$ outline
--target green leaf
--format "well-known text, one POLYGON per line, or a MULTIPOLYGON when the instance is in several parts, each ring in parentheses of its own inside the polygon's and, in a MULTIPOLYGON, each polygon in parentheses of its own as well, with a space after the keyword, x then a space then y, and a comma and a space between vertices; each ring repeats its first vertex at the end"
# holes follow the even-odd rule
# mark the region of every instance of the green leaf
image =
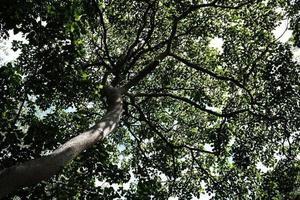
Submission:
POLYGON ((84 15, 80 15, 76 14, 74 16, 75 21, 77 21, 77 22, 81 20, 81 17, 84 15))
POLYGON ((88 80, 90 75, 89 74, 87 71, 81 71, 81 78, 84 80, 88 80))

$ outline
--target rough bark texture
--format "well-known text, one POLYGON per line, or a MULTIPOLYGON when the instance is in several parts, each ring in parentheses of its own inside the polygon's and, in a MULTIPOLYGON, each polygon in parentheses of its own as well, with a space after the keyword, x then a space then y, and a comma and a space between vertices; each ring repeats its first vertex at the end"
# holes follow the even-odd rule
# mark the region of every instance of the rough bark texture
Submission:
POLYGON ((108 108, 107 112, 104 116, 101 121, 97 123, 91 128, 66 142, 52 153, 47 156, 32 160, 10 167, 0 171, 0 198, 2 198, 13 191, 19 188, 33 185, 58 173, 66 164, 77 156, 81 152, 105 137, 114 130, 118 123, 122 112, 122 102, 120 90, 113 88, 103 88, 103 94, 107 97, 108 108))

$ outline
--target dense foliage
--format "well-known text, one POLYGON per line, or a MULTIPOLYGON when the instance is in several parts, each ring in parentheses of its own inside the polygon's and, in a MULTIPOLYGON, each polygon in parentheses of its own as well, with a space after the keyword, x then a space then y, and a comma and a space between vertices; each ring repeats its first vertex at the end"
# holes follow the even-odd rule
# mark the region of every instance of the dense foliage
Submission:
POLYGON ((13 48, 22 52, 16 62, 3 64, 0 68, 0 126, 1 130, 0 169, 46 154, 73 136, 89 127, 102 116, 106 106, 101 97, 101 88, 105 85, 127 89, 123 96, 124 110, 119 128, 103 142, 86 151, 73 161, 58 175, 33 187, 21 189, 10 196, 34 199, 70 199, 111 199, 124 197, 128 199, 167 199, 172 196, 181 199, 201 198, 204 193, 210 194, 212 199, 291 199, 299 197, 300 177, 299 149, 300 113, 300 67, 293 55, 293 49, 300 46, 299 13, 300 2, 281 0, 213 0, 209 1, 169 0, 110 0, 106 1, 96 0, 43 1, 35 0, 3 0, 0 7, 1 39, 9 38, 8 31, 22 32, 27 42, 14 42, 13 48), (289 43, 282 43, 271 32, 285 19, 289 20, 293 35, 289 43), (222 50, 212 47, 211 41, 219 37, 223 40, 222 50), (99 181, 106 181, 101 186, 95 185, 99 181))

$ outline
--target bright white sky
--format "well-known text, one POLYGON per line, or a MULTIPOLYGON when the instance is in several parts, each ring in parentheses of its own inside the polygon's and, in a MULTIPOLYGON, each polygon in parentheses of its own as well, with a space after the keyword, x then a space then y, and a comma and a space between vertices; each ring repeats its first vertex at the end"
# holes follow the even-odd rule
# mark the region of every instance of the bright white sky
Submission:
POLYGON ((15 52, 11 49, 12 45, 12 41, 15 40, 23 40, 24 42, 24 38, 23 38, 21 33, 15 35, 14 36, 13 31, 9 31, 9 34, 10 36, 8 40, 0 40, 0 65, 4 63, 10 62, 16 59, 19 55, 20 54, 20 50, 19 50, 16 52, 15 52))
POLYGON ((287 28, 289 24, 288 20, 283 20, 279 26, 273 31, 273 33, 277 39, 278 37, 280 42, 281 41, 283 43, 287 42, 292 35, 292 31, 287 29, 287 28))

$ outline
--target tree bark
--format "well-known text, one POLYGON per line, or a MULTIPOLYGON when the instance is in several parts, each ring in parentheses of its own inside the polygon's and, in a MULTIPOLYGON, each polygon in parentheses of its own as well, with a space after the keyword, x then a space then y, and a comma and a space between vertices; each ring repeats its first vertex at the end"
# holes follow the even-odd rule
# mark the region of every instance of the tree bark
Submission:
POLYGON ((122 98, 119 89, 107 87, 103 89, 103 94, 107 99, 108 107, 107 112, 102 119, 91 128, 66 142, 49 155, 36 159, 31 160, 5 169, 0 172, 0 199, 19 188, 36 184, 41 181, 47 179, 56 174, 70 161, 76 157, 79 153, 88 148, 111 133, 117 125, 120 119, 122 112, 122 98))

